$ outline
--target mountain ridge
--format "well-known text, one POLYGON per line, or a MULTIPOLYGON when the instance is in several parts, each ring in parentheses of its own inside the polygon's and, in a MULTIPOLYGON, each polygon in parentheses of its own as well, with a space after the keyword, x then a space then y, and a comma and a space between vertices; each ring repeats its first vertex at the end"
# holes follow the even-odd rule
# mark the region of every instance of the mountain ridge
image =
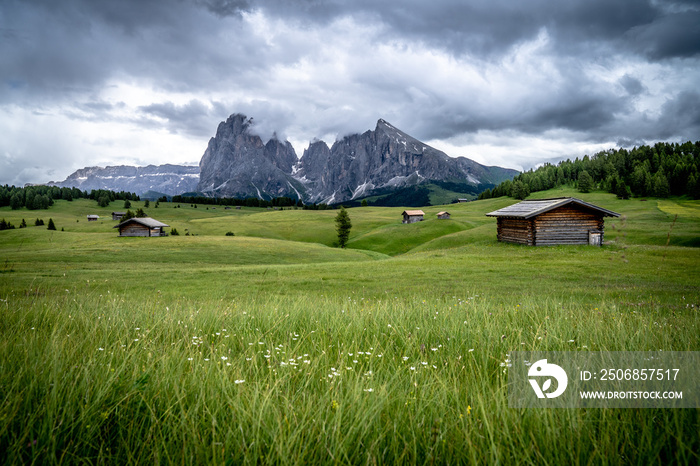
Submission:
POLYGON ((170 164, 138 166, 120 165, 102 167, 96 166, 86 167, 75 171, 63 181, 58 182, 50 181, 46 185, 62 187, 73 187, 87 191, 95 189, 105 189, 115 191, 133 192, 140 195, 148 191, 154 191, 169 195, 174 195, 196 189, 199 182, 199 167, 170 164))
POLYGON ((495 166, 485 166, 465 157, 454 158, 400 130, 384 119, 378 119, 375 129, 342 137, 329 146, 325 141, 313 139, 299 158, 290 142, 280 140, 275 133, 266 143, 254 131, 253 119, 236 112, 220 123, 196 167, 167 164, 158 166, 134 167, 129 166, 89 167, 75 171, 64 182, 50 183, 57 186, 73 186, 82 189, 105 189, 142 193, 152 191, 173 195, 196 191, 208 196, 269 199, 284 196, 300 199, 306 203, 324 203, 329 204, 352 201, 410 187, 435 183, 450 183, 482 190, 518 175, 518 171, 495 166))

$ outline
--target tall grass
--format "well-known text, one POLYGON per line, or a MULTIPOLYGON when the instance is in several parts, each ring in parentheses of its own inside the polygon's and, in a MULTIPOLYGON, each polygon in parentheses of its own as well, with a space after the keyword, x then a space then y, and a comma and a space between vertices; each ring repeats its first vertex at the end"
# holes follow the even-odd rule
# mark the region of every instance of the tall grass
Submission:
MULTIPOLYGON (((59 202, 50 212, 62 233, 36 227, 0 232, 0 464, 206 463, 473 464, 698 464, 700 447, 697 409, 510 409, 507 404, 505 361, 512 350, 606 351, 699 351, 700 251, 696 247, 700 225, 697 200, 618 201, 606 194, 592 193, 585 199, 627 215, 606 225, 606 247, 531 248, 496 243, 494 221, 482 215, 514 201, 501 199, 450 206, 453 224, 429 220, 418 225, 398 225, 400 209, 364 208, 350 209, 353 225, 349 250, 332 249, 334 212, 197 209, 164 204, 148 213, 194 236, 159 238, 117 238, 110 221, 85 223, 81 217, 96 210, 87 201, 59 202)), ((4 209, 1 214, 16 224, 42 213, 4 209)), ((427 215, 445 208, 428 207, 427 215)))
POLYGON ((694 410, 518 410, 507 408, 503 362, 513 350, 697 350, 697 313, 669 313, 663 309, 632 310, 603 304, 597 308, 551 299, 526 298, 512 307, 482 296, 369 298, 336 295, 327 297, 250 297, 240 300, 133 300, 127 295, 69 290, 59 297, 46 295, 40 286, 31 295, 11 298, 2 304, 0 383, 3 393, 0 427, 0 458, 4 463, 203 463, 208 462, 261 463, 551 463, 689 463, 698 462, 698 413, 694 410))

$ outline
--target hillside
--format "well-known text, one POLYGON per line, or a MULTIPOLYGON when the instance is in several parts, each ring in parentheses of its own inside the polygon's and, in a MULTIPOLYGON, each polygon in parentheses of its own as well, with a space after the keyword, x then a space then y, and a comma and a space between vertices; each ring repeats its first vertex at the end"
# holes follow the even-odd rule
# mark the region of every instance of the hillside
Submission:
MULTIPOLYGON (((361 443, 391 464, 427 463, 432 451, 461 463, 511 463, 514 457, 533 464, 603 463, 622 454, 628 462, 694 464, 700 447, 695 409, 512 409, 507 394, 512 352, 585 352, 630 351, 696 352, 700 347, 696 323, 700 299, 700 202, 680 198, 619 200, 612 194, 596 192, 578 196, 624 215, 606 224, 606 247, 530 247, 496 242, 495 220, 483 214, 516 202, 508 197, 425 209, 427 221, 401 225, 401 207, 348 208, 353 225, 348 249, 335 248, 334 211, 229 209, 162 202, 145 209, 152 216, 178 229, 181 235, 155 238, 119 238, 109 214, 120 202, 100 209, 94 200, 57 201, 47 210, 0 208, 0 215, 15 225, 38 218, 55 221, 57 232, 38 226, 0 231, 0 328, 4 416, 0 416, 0 462, 11 464, 80 456, 96 463, 150 463, 184 454, 197 464, 288 462, 303 464, 329 463, 347 454, 357 464, 367 457, 354 449, 361 443), (447 208, 453 219, 436 221, 434 213, 447 208), (97 222, 86 222, 87 214, 101 215, 97 222)), ((577 195, 570 187, 544 193, 548 196, 577 195)), ((132 201, 132 209, 145 208, 142 201, 132 201)))
MULTIPOLYGON (((373 251, 383 254, 394 255, 446 246, 463 247, 473 243, 482 244, 495 243, 495 220, 483 215, 518 201, 505 197, 443 206, 424 207, 425 221, 411 225, 401 224, 401 213, 405 207, 358 207, 348 209, 353 224, 348 249, 373 251), (447 209, 452 215, 449 221, 437 220, 436 213, 447 209)), ((216 237, 218 242, 229 230, 236 235, 231 241, 239 241, 243 237, 317 244, 329 247, 335 246, 336 236, 334 222, 335 210, 320 211, 296 209, 277 210, 243 207, 239 210, 212 206, 163 203, 156 209, 153 203, 145 212, 177 229, 182 235, 189 233, 196 235, 198 243, 209 237, 216 237)), ((582 194, 571 188, 561 187, 548 191, 539 192, 529 198, 540 198, 569 196, 578 197, 622 214, 624 219, 606 219, 606 243, 613 245, 622 240, 631 244, 665 246, 670 232, 670 245, 700 247, 700 201, 680 199, 639 199, 621 200, 611 194, 600 192, 582 194)), ((123 209, 117 200, 107 207, 101 208, 93 200, 79 200, 68 202, 59 200, 50 210, 0 209, 0 216, 18 226, 24 217, 29 225, 38 217, 52 217, 59 228, 71 233, 102 233, 108 238, 114 234, 111 211, 123 209), (87 214, 97 214, 102 218, 97 222, 86 222, 87 214)), ((170 237, 157 247, 162 247, 183 238, 170 237)), ((294 243, 280 245, 280 250, 289 251, 294 243)), ((143 206, 143 202, 132 201, 132 210, 143 206)))

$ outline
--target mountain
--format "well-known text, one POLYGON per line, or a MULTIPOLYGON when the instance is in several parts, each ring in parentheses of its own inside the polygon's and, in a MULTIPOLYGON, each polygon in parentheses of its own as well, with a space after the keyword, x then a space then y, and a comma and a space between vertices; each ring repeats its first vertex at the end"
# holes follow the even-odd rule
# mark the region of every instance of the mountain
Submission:
POLYGON ((514 177, 518 172, 514 170, 485 166, 465 157, 452 158, 443 152, 423 143, 381 119, 377 123, 375 130, 349 136, 335 142, 330 149, 322 140, 312 143, 301 158, 294 176, 303 183, 309 195, 309 201, 331 203, 351 200, 390 190, 434 182, 447 182, 474 185, 492 185, 514 177))
POLYGON ((47 183, 50 185, 62 187, 74 187, 88 191, 95 189, 105 189, 115 191, 122 191, 133 192, 140 195, 148 191, 155 191, 169 195, 175 195, 184 192, 196 190, 199 180, 199 167, 166 164, 157 166, 153 165, 142 167, 125 166, 89 167, 77 170, 64 181, 47 183))
POLYGON ((195 192, 214 197, 256 198, 267 199, 283 196, 300 199, 308 203, 341 203, 372 196, 391 197, 390 203, 425 203, 428 198, 444 203, 459 197, 473 197, 480 192, 518 174, 515 170, 485 166, 465 157, 454 158, 414 138, 380 118, 373 131, 347 136, 337 141, 330 147, 323 141, 312 141, 300 160, 291 144, 274 136, 265 143, 254 131, 254 120, 241 114, 234 114, 218 125, 216 133, 210 140, 198 167, 171 165, 137 167, 125 166, 89 167, 76 171, 64 181, 48 184, 63 187, 76 187, 83 190, 100 189, 134 192, 139 195, 150 192, 172 195, 195 192))
POLYGON ((268 199, 274 197, 287 196, 304 198, 298 189, 303 189, 302 184, 291 176, 293 168, 298 161, 296 153, 289 142, 282 142, 275 136, 264 144, 260 137, 250 131, 253 121, 242 114, 235 114, 219 124, 215 137, 211 138, 200 162, 200 179, 197 191, 219 197, 255 197, 268 199))
POLYGON ((315 203, 337 203, 374 195, 385 194, 407 187, 435 183, 464 186, 471 190, 484 185, 492 186, 516 175, 518 171, 497 167, 487 167, 464 157, 454 158, 410 136, 383 120, 379 120, 374 131, 348 136, 335 142, 331 148, 323 141, 312 141, 299 161, 290 142, 281 142, 275 136, 266 144, 252 132, 253 121, 242 114, 235 114, 219 124, 215 138, 211 138, 200 163, 201 174, 198 190, 212 196, 269 198, 287 196, 315 203))

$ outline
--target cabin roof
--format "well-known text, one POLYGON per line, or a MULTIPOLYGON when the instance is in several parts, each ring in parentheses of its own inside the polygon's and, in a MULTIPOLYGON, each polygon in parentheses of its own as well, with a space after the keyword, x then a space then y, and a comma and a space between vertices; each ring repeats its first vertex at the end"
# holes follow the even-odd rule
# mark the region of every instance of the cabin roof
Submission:
POLYGON ((449 215, 449 212, 445 211, 440 211, 442 212, 438 212, 437 215, 438 216, 445 215, 445 214, 449 215))
POLYGON ((425 215, 423 211, 421 210, 405 210, 402 214, 402 215, 415 216, 422 215, 420 216, 425 215))
POLYGON ((619 217, 620 214, 594 205, 573 197, 562 197, 546 199, 526 200, 486 214, 486 216, 497 217, 508 217, 528 219, 557 208, 570 204, 574 204, 599 213, 604 216, 619 217))
POLYGON ((145 217, 141 218, 137 217, 133 217, 122 222, 115 226, 114 225, 114 229, 129 223, 137 223, 141 224, 150 228, 163 227, 170 227, 166 224, 149 217, 145 217))

